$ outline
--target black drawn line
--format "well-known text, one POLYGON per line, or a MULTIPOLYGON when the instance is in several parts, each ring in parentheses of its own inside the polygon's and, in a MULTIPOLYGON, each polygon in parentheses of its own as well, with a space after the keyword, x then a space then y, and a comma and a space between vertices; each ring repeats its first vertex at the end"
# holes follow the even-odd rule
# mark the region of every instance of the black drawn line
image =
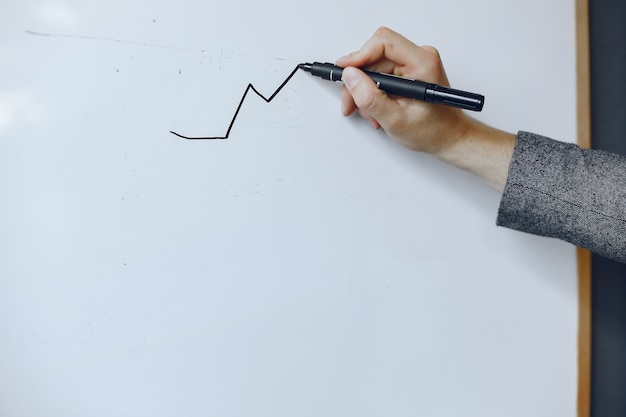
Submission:
MULTIPOLYGON (((112 38, 81 35, 59 34, 38 32, 26 30, 26 34, 35 36, 61 38, 80 39, 102 41, 136 45, 149 47, 195 52, 208 53, 208 50, 176 47, 149 43, 112 38)), ((274 98, 284 87, 301 67, 304 64, 298 64, 269 98, 266 97, 257 90, 252 83, 249 83, 245 90, 227 130, 225 136, 207 137, 190 137, 182 135, 173 131, 171 133, 181 138, 193 140, 227 139, 249 91, 252 90, 267 103, 270 103, 274 98)), ((294 61, 289 59, 274 57, 262 56, 247 54, 228 53, 228 55, 233 55, 245 57, 262 58, 283 61, 294 61)), ((225 55, 222 47, 219 55, 225 55)))
POLYGON ((248 93, 251 90, 264 100, 266 103, 270 103, 274 98, 290 80, 300 68, 302 64, 298 64, 282 83, 268 99, 256 89, 252 83, 249 83, 245 90, 224 136, 204 137, 190 137, 182 135, 173 131, 169 132, 183 139, 196 140, 228 139, 231 131, 248 93))

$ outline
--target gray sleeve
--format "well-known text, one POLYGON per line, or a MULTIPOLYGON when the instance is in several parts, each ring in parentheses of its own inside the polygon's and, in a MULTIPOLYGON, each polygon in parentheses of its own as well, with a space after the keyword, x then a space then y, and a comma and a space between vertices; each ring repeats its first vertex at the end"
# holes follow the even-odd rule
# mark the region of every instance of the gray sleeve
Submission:
POLYGON ((538 235, 558 238, 590 250, 600 255, 626 263, 626 157, 597 150, 584 150, 573 144, 560 142, 526 132, 519 132, 497 218, 497 225, 538 235))

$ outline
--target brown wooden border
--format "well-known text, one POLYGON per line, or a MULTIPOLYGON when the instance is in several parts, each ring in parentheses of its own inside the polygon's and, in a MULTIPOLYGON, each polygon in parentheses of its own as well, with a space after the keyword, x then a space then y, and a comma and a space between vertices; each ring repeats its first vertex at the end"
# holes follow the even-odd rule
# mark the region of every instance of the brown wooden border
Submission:
MULTIPOLYGON (((578 266, 578 301, 579 309, 578 332, 578 382, 577 413, 578 417, 589 417, 591 406, 591 273, 591 252, 580 248, 577 250, 578 266)), ((591 148, 591 114, 590 91, 590 62, 589 39, 589 11, 588 0, 576 0, 576 67, 577 95, 577 142, 581 148, 591 148)))
POLYGON ((589 251, 584 249, 578 249, 579 293, 579 314, 578 337, 578 392, 577 401, 578 417, 589 417, 591 404, 591 255, 589 251))

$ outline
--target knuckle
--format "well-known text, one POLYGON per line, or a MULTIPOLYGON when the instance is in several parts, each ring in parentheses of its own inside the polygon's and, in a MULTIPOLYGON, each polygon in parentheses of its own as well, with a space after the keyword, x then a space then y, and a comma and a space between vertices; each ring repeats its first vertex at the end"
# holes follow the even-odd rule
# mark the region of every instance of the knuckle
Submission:
POLYGON ((421 48, 427 52, 424 58, 420 64, 421 70, 425 75, 434 75, 437 80, 444 76, 445 73, 440 53, 435 47, 429 46, 425 46, 421 48))
POLYGON ((440 53, 437 48, 436 48, 432 46, 423 46, 422 48, 428 52, 434 57, 432 58, 439 59, 440 57, 440 53))
POLYGON ((374 36, 384 38, 388 37, 390 35, 391 31, 388 27, 384 26, 380 26, 376 31, 374 35, 374 36))
POLYGON ((427 65, 431 68, 434 69, 440 66, 441 62, 441 57, 440 53, 435 47, 429 46, 425 46, 421 48, 426 51, 428 53, 427 56, 425 63, 427 65))

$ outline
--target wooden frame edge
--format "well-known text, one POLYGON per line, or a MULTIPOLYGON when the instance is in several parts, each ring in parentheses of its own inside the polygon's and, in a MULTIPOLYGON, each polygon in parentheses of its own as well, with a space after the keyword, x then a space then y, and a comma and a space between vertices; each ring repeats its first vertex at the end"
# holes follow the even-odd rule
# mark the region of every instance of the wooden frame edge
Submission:
MULTIPOLYGON (((578 327, 578 379, 577 412, 578 417, 590 417, 591 407, 591 355, 592 343, 591 334, 592 330, 591 291, 591 253, 587 250, 578 247, 577 254, 578 280, 578 304, 579 308, 578 327)), ((590 70, 589 21, 589 0, 576 0, 575 10, 576 16, 576 76, 577 88, 576 92, 577 98, 577 143, 582 148, 591 148, 591 115, 590 70)))
POLYGON ((578 298, 579 309, 578 332, 578 378, 577 413, 578 417, 590 417, 591 405, 591 253, 587 250, 578 247, 578 298))

